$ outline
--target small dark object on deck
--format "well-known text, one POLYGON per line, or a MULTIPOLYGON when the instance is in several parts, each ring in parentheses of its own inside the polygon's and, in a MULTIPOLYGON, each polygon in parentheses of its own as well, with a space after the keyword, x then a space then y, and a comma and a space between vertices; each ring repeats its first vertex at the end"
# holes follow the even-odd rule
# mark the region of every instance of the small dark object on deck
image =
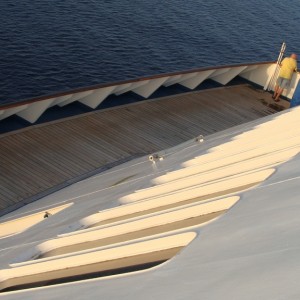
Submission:
POLYGON ((44 215, 44 218, 47 218, 52 215, 52 214, 46 211, 44 215))
POLYGON ((275 103, 274 104, 270 103, 268 106, 273 109, 279 112, 280 111, 284 110, 284 107, 275 103))

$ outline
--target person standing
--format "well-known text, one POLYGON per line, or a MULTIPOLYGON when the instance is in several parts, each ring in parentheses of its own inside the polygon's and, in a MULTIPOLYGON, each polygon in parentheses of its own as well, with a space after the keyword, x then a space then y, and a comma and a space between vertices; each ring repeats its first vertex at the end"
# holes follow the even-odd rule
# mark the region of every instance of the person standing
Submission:
POLYGON ((281 68, 279 74, 276 84, 273 96, 272 97, 276 102, 280 101, 279 98, 283 91, 283 90, 288 88, 290 84, 293 74, 294 71, 297 71, 297 55, 294 53, 289 57, 284 58, 281 64, 280 63, 281 68))

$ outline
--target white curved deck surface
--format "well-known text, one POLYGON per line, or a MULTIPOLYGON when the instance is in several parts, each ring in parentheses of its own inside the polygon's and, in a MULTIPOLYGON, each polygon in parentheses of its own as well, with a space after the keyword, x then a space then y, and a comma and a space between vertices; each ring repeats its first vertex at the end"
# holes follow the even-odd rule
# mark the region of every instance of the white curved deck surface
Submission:
MULTIPOLYGON (((0 219, 3 222, 26 216, 51 205, 56 206, 73 202, 71 206, 19 234, 0 240, 0 288, 13 282, 24 283, 21 271, 31 280, 39 265, 49 272, 59 272, 58 268, 68 268, 68 261, 73 266, 80 264, 79 257, 97 260, 92 251, 104 251, 110 257, 122 257, 122 249, 130 249, 123 256, 133 255, 135 250, 143 251, 143 243, 148 244, 167 237, 186 247, 166 262, 151 269, 130 273, 24 290, 0 293, 0 299, 144 299, 273 299, 299 299, 300 289, 298 279, 300 275, 300 240, 299 236, 300 220, 299 188, 300 184, 300 163, 298 129, 300 124, 300 108, 295 108, 234 128, 206 137, 204 143, 200 144, 191 141, 163 152, 164 160, 153 164, 145 157, 128 162, 102 174, 80 182, 44 198, 0 219), (77 253, 72 251, 60 256, 31 261, 40 245, 49 249, 57 243, 71 243, 81 236, 85 241, 95 239, 98 233, 100 237, 111 236, 115 230, 124 233, 140 226, 158 225, 183 217, 180 212, 190 217, 201 213, 201 206, 210 212, 206 205, 215 201, 222 204, 222 199, 231 199, 231 208, 221 216, 210 222, 157 233, 121 242, 115 246, 111 244, 98 249, 92 248, 77 253), (175 236, 192 232, 197 234, 193 240, 188 236, 186 242, 175 236), (129 216, 132 211, 146 210, 145 214, 129 216), (150 203, 155 210, 147 212, 150 203), (164 201, 172 205, 164 209, 164 201), (206 170, 197 168, 211 165, 206 170), (87 228, 96 224, 101 227, 87 228), (206 195, 204 202, 198 202, 206 195), (184 175, 189 170, 196 171, 184 175), (239 185, 248 189, 238 189, 239 185), (173 179, 172 174, 180 175, 173 179), (88 228, 77 232, 73 230, 88 228)), ((220 210, 229 208, 221 206, 220 210)))

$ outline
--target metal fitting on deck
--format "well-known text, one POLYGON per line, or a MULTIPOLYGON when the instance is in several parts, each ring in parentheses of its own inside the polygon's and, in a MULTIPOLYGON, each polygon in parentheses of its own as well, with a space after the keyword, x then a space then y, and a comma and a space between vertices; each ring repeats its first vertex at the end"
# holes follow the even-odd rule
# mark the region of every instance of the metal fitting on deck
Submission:
POLYGON ((203 135, 199 135, 199 136, 195 138, 195 142, 200 143, 204 142, 204 136, 203 135))
POLYGON ((154 154, 150 155, 148 159, 150 160, 148 161, 154 162, 158 161, 162 161, 164 159, 163 156, 162 156, 158 154, 154 154))

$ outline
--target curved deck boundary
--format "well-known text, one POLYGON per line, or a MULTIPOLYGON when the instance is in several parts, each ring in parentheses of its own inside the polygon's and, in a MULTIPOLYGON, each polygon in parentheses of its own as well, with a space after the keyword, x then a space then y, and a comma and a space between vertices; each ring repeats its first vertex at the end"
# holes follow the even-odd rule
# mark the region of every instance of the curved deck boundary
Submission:
POLYGON ((119 165, 136 158, 141 156, 144 154, 138 153, 136 154, 116 161, 100 167, 96 169, 80 175, 58 184, 54 186, 40 192, 34 195, 24 199, 12 205, 7 207, 2 210, 0 210, 0 217, 9 213, 23 206, 38 200, 64 188, 78 182, 108 170, 118 165, 119 165))
POLYGON ((29 127, 18 131, 0 135, 0 158, 2 162, 0 166, 0 215, 40 198, 59 189, 112 167, 116 164, 124 162, 138 156, 148 154, 175 146, 194 138, 200 134, 207 135, 272 114, 277 111, 261 103, 271 100, 270 94, 246 85, 241 85, 194 92, 135 103, 125 106, 98 111, 49 123, 29 127))

